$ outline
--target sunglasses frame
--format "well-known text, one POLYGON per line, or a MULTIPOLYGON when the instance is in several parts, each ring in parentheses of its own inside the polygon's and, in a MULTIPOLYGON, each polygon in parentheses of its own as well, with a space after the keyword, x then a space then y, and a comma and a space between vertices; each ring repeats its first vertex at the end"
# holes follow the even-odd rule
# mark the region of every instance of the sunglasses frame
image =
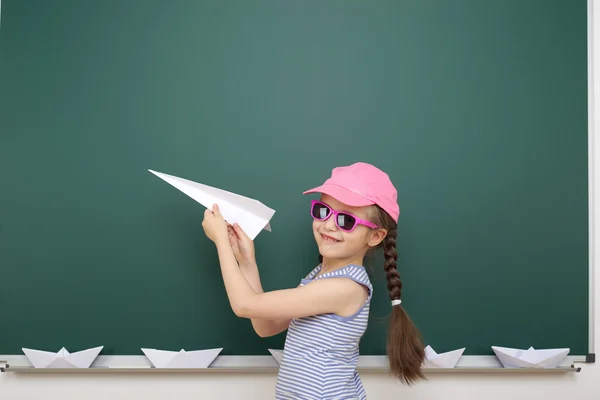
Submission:
POLYGON ((378 229, 380 227, 375 224, 369 221, 360 218, 348 212, 342 211, 337 211, 327 204, 322 201, 318 200, 312 200, 311 203, 310 213, 312 218, 319 221, 325 221, 333 215, 334 217, 335 225, 341 230, 345 232, 352 232, 359 224, 364 225, 370 228, 374 229, 378 229), (350 230, 340 227, 338 223, 338 214, 346 215, 354 218, 355 222, 354 226, 350 230), (328 215, 324 218, 318 218, 313 215, 313 210, 316 204, 322 205, 330 211, 328 215))

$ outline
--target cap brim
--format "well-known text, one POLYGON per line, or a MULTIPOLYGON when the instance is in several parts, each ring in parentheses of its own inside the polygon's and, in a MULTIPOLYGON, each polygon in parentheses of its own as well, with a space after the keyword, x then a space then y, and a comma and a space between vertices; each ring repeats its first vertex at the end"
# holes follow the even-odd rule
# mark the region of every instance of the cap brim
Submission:
POLYGON ((303 194, 320 193, 328 195, 345 204, 349 206, 356 207, 366 206, 375 204, 373 201, 369 200, 362 196, 342 187, 335 185, 325 184, 318 187, 303 192, 303 194))

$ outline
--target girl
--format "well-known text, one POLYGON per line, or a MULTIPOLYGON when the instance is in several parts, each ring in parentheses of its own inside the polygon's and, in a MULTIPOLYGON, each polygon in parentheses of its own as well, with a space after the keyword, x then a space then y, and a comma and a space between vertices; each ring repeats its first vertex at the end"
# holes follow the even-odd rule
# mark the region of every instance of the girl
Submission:
POLYGON ((313 233, 320 252, 320 263, 296 288, 264 292, 261 285, 252 242, 237 224, 231 226, 225 222, 216 205, 205 212, 203 227, 206 234, 216 245, 225 286, 231 306, 237 316, 251 319, 255 331, 262 337, 271 336, 288 329, 276 389, 276 399, 329 399, 334 398, 365 399, 366 395, 356 368, 359 352, 359 342, 366 328, 373 289, 362 263, 367 252, 383 246, 385 260, 384 264, 392 307, 387 344, 387 353, 391 371, 401 381, 410 384, 424 377, 421 370, 424 354, 424 347, 418 331, 401 306, 401 294, 402 284, 396 266, 396 230, 399 213, 396 190, 387 174, 372 165, 360 162, 347 166, 334 168, 330 178, 322 185, 303 193, 321 193, 321 200, 312 200, 310 212, 313 218, 313 233))

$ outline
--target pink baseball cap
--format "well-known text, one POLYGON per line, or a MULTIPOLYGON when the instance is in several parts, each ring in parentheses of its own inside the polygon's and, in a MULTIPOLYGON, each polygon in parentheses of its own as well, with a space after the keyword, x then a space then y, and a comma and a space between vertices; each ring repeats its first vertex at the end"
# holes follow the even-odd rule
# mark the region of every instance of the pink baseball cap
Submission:
POLYGON ((324 182, 321 186, 303 192, 303 194, 314 193, 321 193, 329 195, 341 202, 350 206, 359 207, 372 205, 376 204, 384 210, 397 222, 399 217, 400 210, 397 200, 397 192, 389 177, 385 172, 370 164, 362 162, 358 162, 348 166, 335 167, 332 171, 331 177, 324 182))

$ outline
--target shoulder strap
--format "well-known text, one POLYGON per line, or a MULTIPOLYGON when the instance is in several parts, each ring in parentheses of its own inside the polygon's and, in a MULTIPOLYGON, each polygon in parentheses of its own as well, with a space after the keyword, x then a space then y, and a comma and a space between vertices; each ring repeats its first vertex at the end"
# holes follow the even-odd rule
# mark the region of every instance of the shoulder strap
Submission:
POLYGON ((349 265, 340 269, 322 274, 314 279, 316 280, 330 278, 348 278, 354 281, 367 287, 369 292, 369 299, 372 297, 373 288, 367 273, 364 267, 355 265, 349 265))
POLYGON ((304 278, 307 279, 313 279, 315 275, 319 272, 321 268, 321 264, 319 264, 304 278))

